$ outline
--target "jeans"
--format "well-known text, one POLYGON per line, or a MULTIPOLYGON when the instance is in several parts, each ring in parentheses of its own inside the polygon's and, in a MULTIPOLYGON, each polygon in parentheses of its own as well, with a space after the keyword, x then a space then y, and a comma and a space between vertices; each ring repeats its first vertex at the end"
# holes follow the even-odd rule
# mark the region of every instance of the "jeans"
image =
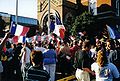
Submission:
POLYGON ((49 65, 44 65, 45 70, 50 74, 50 78, 49 81, 55 81, 55 74, 56 68, 56 64, 47 64, 49 65))
POLYGON ((27 66, 31 64, 29 63, 23 63, 21 66, 21 70, 23 81, 27 81, 25 79, 26 73, 26 69, 25 71, 26 66, 29 67, 27 66))

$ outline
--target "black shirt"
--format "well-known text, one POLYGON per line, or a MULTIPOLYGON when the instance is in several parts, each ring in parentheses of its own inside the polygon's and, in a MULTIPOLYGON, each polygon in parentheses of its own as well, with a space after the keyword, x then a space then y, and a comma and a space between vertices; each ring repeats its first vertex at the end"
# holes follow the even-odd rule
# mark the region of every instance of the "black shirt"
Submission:
POLYGON ((78 50, 80 51, 76 52, 76 57, 75 55, 76 61, 76 68, 82 69, 83 68, 90 68, 91 66, 92 59, 91 58, 89 54, 90 53, 88 53, 84 50, 78 50))

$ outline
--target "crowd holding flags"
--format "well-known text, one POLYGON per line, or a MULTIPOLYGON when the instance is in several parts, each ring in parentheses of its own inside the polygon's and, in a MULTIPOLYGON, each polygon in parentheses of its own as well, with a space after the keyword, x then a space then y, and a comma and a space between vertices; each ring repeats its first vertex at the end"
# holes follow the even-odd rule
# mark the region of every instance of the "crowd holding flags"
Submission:
MULTIPOLYGON (((12 42, 15 43, 19 43, 17 42, 24 43, 26 42, 28 38, 26 38, 26 36, 28 32, 30 29, 30 27, 23 26, 18 24, 17 25, 13 22, 11 22, 10 31, 11 35, 15 35, 12 37, 12 42)), ((54 25, 50 25, 53 26, 55 26, 53 32, 51 32, 55 34, 59 37, 57 38, 61 38, 63 41, 65 34, 65 30, 66 32, 64 25, 61 23, 60 18, 59 19, 56 15, 54 25)), ((106 26, 108 31, 109 37, 109 38, 116 39, 120 39, 120 33, 117 29, 117 28, 107 25, 106 26)), ((31 39, 33 41, 42 41, 47 39, 48 40, 49 40, 53 37, 50 35, 40 35, 42 36, 38 35, 36 35, 28 39, 31 39)))
MULTIPOLYGON (((16 15, 16 21, 11 21, 10 24, 11 22, 10 26, 10 30, 9 31, 12 36, 12 40, 10 37, 9 39, 13 41, 11 42, 16 43, 21 42, 22 43, 26 41, 27 41, 26 38, 28 31, 29 33, 30 27, 27 27, 18 23, 17 22, 17 13, 16 15)), ((51 34, 53 33, 57 35, 58 37, 59 38, 64 39, 66 29, 65 31, 65 29, 64 25, 62 23, 60 18, 57 14, 56 12, 54 16, 55 18, 55 22, 54 20, 53 24, 51 20, 50 26, 50 30, 52 30, 52 31, 48 36, 46 35, 47 36, 43 35, 45 36, 40 35, 36 35, 32 37, 29 38, 35 40, 40 41, 46 39, 46 38, 49 39, 51 38, 50 35, 51 34)))

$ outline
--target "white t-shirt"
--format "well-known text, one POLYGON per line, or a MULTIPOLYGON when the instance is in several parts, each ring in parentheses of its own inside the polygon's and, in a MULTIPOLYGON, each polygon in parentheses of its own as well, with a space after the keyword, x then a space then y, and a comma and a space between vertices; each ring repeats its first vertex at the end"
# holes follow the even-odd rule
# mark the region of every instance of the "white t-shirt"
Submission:
POLYGON ((21 52, 23 52, 22 58, 21 59, 21 63, 26 63, 30 63, 30 56, 31 50, 27 47, 24 48, 23 49, 22 47, 21 52), (24 62, 25 52, 26 54, 25 62, 24 62), (26 49, 26 53, 25 50, 24 49, 26 49))
POLYGON ((34 50, 39 51, 41 51, 43 53, 46 49, 44 47, 40 47, 36 46, 35 45, 34 50))
POLYGON ((119 73, 116 67, 113 63, 110 63, 103 67, 99 67, 97 63, 96 62, 91 65, 91 70, 94 71, 95 71, 96 77, 96 81, 112 81, 113 77, 118 78, 119 77, 119 73))

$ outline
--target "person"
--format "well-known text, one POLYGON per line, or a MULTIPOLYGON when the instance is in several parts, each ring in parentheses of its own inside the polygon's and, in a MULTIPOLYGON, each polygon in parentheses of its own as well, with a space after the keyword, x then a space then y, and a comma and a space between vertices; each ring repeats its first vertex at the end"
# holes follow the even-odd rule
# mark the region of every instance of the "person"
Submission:
POLYGON ((75 75, 78 81, 90 81, 90 74, 89 74, 90 72, 93 76, 94 74, 91 70, 90 68, 92 63, 92 61, 90 51, 90 44, 89 40, 85 40, 87 41, 84 41, 82 47, 83 45, 82 50, 80 49, 76 52, 75 57, 75 62, 74 67, 76 68, 75 75))
MULTIPOLYGON (((2 53, 3 48, 5 45, 7 39, 8 39, 10 35, 9 31, 8 34, 7 32, 2 40, 1 39, 0 46, 0 58, 2 53)), ((1 78, 1 74, 3 71, 4 70, 3 67, 1 60, 1 57, 0 59, 0 81, 3 80, 1 78)))
POLYGON ((21 67, 20 60, 21 60, 19 56, 19 55, 21 52, 22 47, 22 43, 17 43, 19 44, 14 44, 14 46, 13 51, 14 49, 13 54, 13 65, 14 69, 13 67, 14 71, 14 74, 17 76, 13 76, 16 78, 14 79, 18 79, 22 80, 21 67))
POLYGON ((71 72, 72 65, 70 60, 71 58, 71 54, 69 44, 66 40, 64 40, 63 44, 64 45, 60 48, 59 53, 57 56, 59 65, 60 65, 60 72, 62 73, 63 77, 66 77, 67 75, 71 75, 72 71, 71 72))
POLYGON ((74 58, 75 52, 79 49, 78 42, 77 40, 74 40, 73 45, 70 49, 71 54, 72 58, 74 58))
POLYGON ((53 44, 51 44, 51 41, 48 46, 48 50, 46 50, 43 54, 43 59, 44 57, 43 62, 44 65, 43 65, 45 69, 50 75, 50 80, 48 81, 55 81, 55 77, 56 67, 57 58, 57 54, 55 50, 55 48, 53 44))
POLYGON ((7 58, 5 62, 4 60, 4 73, 6 81, 10 81, 14 76, 14 72, 13 67, 14 69, 13 65, 14 61, 13 63, 13 51, 12 44, 8 41, 6 41, 6 46, 5 44, 6 49, 5 54, 7 58))
POLYGON ((48 81, 50 77, 47 71, 43 69, 43 55, 41 51, 36 51, 34 50, 32 51, 30 56, 32 65, 28 68, 25 74, 26 74, 25 80, 28 81, 48 81))
POLYGON ((70 47, 71 57, 72 66, 74 64, 74 60, 75 52, 79 49, 78 42, 79 41, 75 40, 73 41, 73 45, 74 46, 70 47))
POLYGON ((94 62, 91 66, 91 70, 95 72, 96 76, 96 81, 113 81, 113 78, 119 78, 119 73, 116 67, 113 63, 108 62, 107 56, 106 55, 104 51, 103 50, 99 50, 97 54, 97 58, 96 62, 94 62))
POLYGON ((21 59, 21 71, 23 79, 23 81, 24 81, 25 77, 25 70, 24 70, 27 64, 28 66, 30 63, 30 55, 31 51, 28 47, 28 43, 26 41, 26 45, 25 43, 23 47, 21 50, 21 55, 20 53, 21 59))
POLYGON ((42 54, 46 49, 42 46, 42 42, 41 41, 37 41, 39 42, 35 44, 37 45, 34 46, 34 50, 41 51, 42 51, 42 54))
POLYGON ((96 46, 95 45, 91 45, 91 49, 90 50, 92 54, 91 53, 91 58, 95 61, 96 61, 97 55, 96 46))
POLYGON ((115 42, 113 39, 111 39, 107 41, 108 48, 109 48, 108 61, 113 63, 113 65, 114 63, 117 68, 120 73, 120 56, 119 51, 116 47, 115 42))
POLYGON ((6 33, 4 37, 1 41, 0 46, 0 50, 2 50, 6 42, 10 35, 10 32, 6 33))

